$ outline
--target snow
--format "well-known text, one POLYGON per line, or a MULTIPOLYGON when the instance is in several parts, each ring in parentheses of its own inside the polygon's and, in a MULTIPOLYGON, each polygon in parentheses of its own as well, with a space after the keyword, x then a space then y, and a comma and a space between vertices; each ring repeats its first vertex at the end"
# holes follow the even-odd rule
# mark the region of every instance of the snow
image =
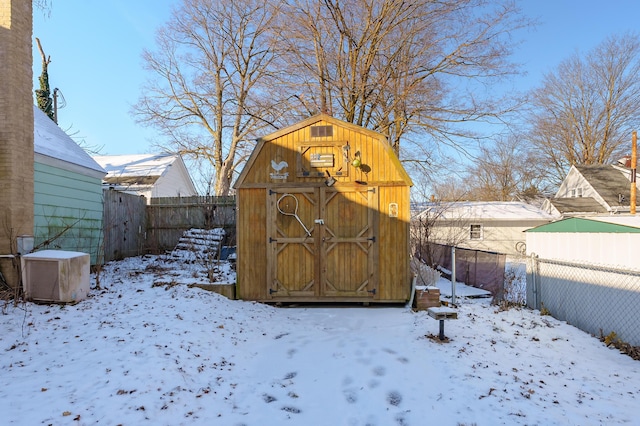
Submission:
POLYGON ((546 220, 550 221, 558 218, 533 205, 522 202, 492 202, 466 201, 464 202, 448 202, 426 203, 422 212, 418 216, 427 214, 438 215, 438 219, 448 220, 471 219, 514 220, 546 220))
MULTIPOLYGON (((279 308, 258 303, 228 300, 221 295, 186 285, 203 279, 205 265, 173 263, 169 257, 143 256, 110 263, 92 281, 91 297, 75 305, 4 304, 1 317, 0 408, 4 424, 105 425, 427 425, 562 425, 637 424, 639 420, 640 364, 570 325, 527 309, 502 310, 490 305, 490 299, 457 297, 458 319, 447 321, 445 341, 437 339, 438 323, 424 311, 414 312, 403 306, 299 305, 279 308)), ((226 263, 214 266, 222 282, 234 273, 226 263)), ((452 287, 448 281, 440 278, 438 288, 452 287)))
POLYGON ((106 155, 94 156, 93 159, 103 167, 107 172, 107 178, 115 177, 152 176, 160 176, 176 161, 177 155, 162 153, 160 154, 142 154, 120 155, 106 155))
POLYGON ((70 259, 78 257, 89 257, 89 254, 81 252, 70 251, 58 250, 43 250, 25 255, 22 256, 26 258, 41 259, 70 259))
POLYGON ((34 152, 50 158, 56 159, 88 169, 102 173, 106 173, 104 169, 52 120, 42 111, 35 105, 33 106, 34 116, 34 152))

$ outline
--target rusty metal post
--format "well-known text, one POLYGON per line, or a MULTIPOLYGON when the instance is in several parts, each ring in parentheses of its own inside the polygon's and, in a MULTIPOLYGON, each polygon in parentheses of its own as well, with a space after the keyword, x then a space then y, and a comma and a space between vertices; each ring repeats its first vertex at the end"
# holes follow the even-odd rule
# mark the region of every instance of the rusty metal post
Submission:
POLYGON ((630 199, 630 214, 635 215, 636 213, 636 194, 637 190, 636 183, 636 176, 637 154, 637 132, 633 130, 632 137, 632 148, 631 161, 630 168, 631 166, 630 199))

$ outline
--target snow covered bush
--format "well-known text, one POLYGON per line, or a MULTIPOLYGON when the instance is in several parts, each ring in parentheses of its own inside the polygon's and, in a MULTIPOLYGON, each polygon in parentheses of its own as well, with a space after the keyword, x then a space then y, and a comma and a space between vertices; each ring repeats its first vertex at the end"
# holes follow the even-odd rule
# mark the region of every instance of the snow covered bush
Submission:
POLYGON ((424 286, 435 286, 442 274, 438 271, 433 269, 414 256, 411 261, 411 270, 417 278, 417 285, 424 286))
POLYGON ((526 305, 526 269, 524 264, 516 263, 509 263, 505 266, 504 281, 504 290, 503 299, 498 303, 503 307, 518 306, 522 306, 526 305))

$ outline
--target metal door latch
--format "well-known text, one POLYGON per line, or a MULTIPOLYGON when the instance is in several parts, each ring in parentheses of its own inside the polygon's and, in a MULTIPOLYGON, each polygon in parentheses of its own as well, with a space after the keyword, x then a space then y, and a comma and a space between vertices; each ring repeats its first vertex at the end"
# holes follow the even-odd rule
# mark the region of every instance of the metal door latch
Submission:
POLYGON ((324 220, 322 219, 316 219, 315 218, 314 223, 320 225, 324 225, 324 220))

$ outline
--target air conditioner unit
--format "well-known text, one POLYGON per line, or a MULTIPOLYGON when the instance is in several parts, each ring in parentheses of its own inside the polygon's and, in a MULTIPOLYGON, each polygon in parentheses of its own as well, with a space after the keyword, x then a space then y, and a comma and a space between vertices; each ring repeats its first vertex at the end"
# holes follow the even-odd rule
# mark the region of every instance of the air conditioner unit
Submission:
POLYGON ((90 281, 90 258, 89 254, 78 252, 54 250, 45 250, 21 256, 23 288, 26 299, 35 301, 73 303, 85 299, 89 293, 90 281))

